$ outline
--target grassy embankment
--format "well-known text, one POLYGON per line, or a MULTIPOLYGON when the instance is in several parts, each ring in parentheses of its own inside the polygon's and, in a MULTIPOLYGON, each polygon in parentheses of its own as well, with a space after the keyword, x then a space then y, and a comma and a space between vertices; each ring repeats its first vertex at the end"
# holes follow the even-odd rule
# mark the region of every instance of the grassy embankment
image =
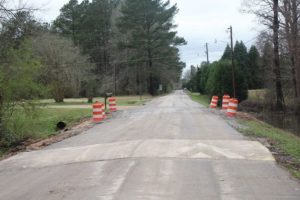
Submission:
POLYGON ((56 124, 61 121, 65 122, 69 127, 83 119, 91 117, 91 109, 59 109, 45 108, 37 109, 34 113, 29 115, 20 108, 14 112, 7 126, 11 133, 14 133, 10 136, 12 140, 11 145, 10 143, 9 137, 5 143, 10 147, 0 147, 0 157, 4 154, 14 149, 14 147, 27 140, 34 140, 45 139, 49 137, 57 134, 56 129, 56 124))
MULTIPOLYGON (((41 100, 37 103, 41 103, 43 106, 37 109, 33 112, 26 113, 26 111, 22 108, 18 108, 12 115, 7 127, 13 135, 9 135, 9 136, 6 142, 9 147, 9 145, 12 147, 5 148, 0 146, 0 157, 7 152, 11 150, 22 142, 28 140, 34 140, 45 139, 49 137, 57 134, 56 128, 56 124, 61 121, 65 122, 69 128, 70 127, 77 122, 92 117, 92 109, 84 107, 82 108, 64 108, 63 105, 85 105, 89 106, 90 104, 87 103, 87 99, 81 98, 83 99, 65 99, 65 103, 61 103, 57 104, 52 100, 41 100), (58 105, 58 108, 51 108, 51 105, 58 105), (9 143, 13 140, 12 144, 9 143), (17 144, 13 143, 17 141, 17 144)), ((148 101, 151 100, 151 96, 144 96, 141 98, 138 96, 124 96, 120 97, 117 97, 117 102, 119 106, 135 106, 142 105, 148 101)), ((95 101, 103 102, 105 100, 102 98, 96 98, 95 101)))
MULTIPOLYGON (((300 137, 294 135, 288 132, 274 127, 268 124, 258 120, 254 119, 248 119, 238 118, 238 122, 246 128, 238 130, 243 134, 250 137, 255 138, 263 138, 267 140, 272 143, 272 147, 279 153, 279 157, 275 156, 278 160, 280 162, 290 170, 295 177, 300 178, 300 137)), ((200 103, 205 106, 208 106, 208 98, 207 96, 194 93, 188 93, 192 100, 200 103)))
MULTIPOLYGON (((279 129, 275 128, 268 124, 261 121, 256 120, 252 120, 238 119, 239 123, 245 126, 245 128, 238 130, 242 133, 247 136, 257 138, 264 138, 268 140, 276 150, 279 155, 277 156, 283 156, 287 158, 287 160, 278 160, 284 165, 298 178, 300 178, 300 137, 294 135, 286 131, 279 129)), ((278 157, 277 159, 282 159, 282 157, 278 157)))
POLYGON ((208 107, 210 102, 210 100, 208 96, 206 95, 202 95, 198 93, 192 93, 188 92, 188 94, 192 100, 201 104, 206 107, 208 107))

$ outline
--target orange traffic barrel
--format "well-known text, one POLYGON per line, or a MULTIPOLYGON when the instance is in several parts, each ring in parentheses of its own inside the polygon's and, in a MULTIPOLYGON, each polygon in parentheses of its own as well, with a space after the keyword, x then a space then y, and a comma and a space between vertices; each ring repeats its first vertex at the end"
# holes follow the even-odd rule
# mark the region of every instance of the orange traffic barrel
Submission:
POLYGON ((230 96, 228 95, 224 95, 223 98, 222 104, 222 108, 223 110, 227 110, 228 108, 229 103, 230 99, 230 96))
POLYGON ((211 101, 210 108, 217 108, 218 102, 218 96, 213 96, 211 101))
POLYGON ((103 103, 95 102, 97 103, 93 104, 93 121, 94 123, 98 123, 102 122, 105 118, 105 112, 104 105, 103 103))
POLYGON ((238 100, 234 98, 235 99, 231 99, 229 102, 228 108, 227 111, 227 115, 231 117, 232 117, 236 116, 238 108, 238 100))
POLYGON ((118 111, 117 110, 116 98, 115 97, 111 97, 110 99, 109 97, 109 110, 112 112, 118 111))

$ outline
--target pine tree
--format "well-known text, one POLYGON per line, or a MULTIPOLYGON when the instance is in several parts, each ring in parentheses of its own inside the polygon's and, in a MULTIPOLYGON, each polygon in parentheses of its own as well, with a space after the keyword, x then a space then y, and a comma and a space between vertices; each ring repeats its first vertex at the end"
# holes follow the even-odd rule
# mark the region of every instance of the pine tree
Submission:
POLYGON ((231 59, 231 55, 232 57, 231 53, 232 55, 231 48, 228 43, 227 45, 224 52, 222 57, 221 60, 227 60, 231 59))
POLYGON ((72 38, 74 43, 82 48, 84 53, 89 55, 92 62, 97 64, 96 74, 101 74, 105 73, 109 70, 111 62, 110 57, 111 44, 110 44, 113 33, 112 32, 112 14, 113 10, 117 4, 117 0, 94 0, 90 3, 88 0, 84 0, 79 5, 77 0, 70 0, 68 4, 67 4, 61 9, 61 13, 58 18, 54 21, 53 25, 53 29, 58 32, 65 36, 72 38))
POLYGON ((243 42, 244 41, 239 42, 237 41, 234 48, 234 58, 239 65, 241 65, 242 69, 245 69, 247 64, 246 65, 247 61, 247 48, 243 42))
POLYGON ((260 55, 257 48, 255 46, 251 46, 251 47, 248 53, 248 61, 247 66, 249 70, 250 76, 249 75, 248 85, 249 89, 260 89, 262 86, 262 71, 260 65, 260 55))
POLYGON ((173 24, 173 20, 178 10, 176 5, 170 6, 170 1, 164 2, 161 0, 126 0, 121 9, 122 16, 118 23, 118 27, 122 33, 128 36, 127 42, 122 44, 122 46, 129 49, 134 52, 131 56, 131 59, 142 58, 141 62, 135 64, 139 65, 139 71, 146 72, 148 91, 151 95, 155 95, 159 84, 164 80, 167 82, 173 81, 164 74, 178 78, 180 77, 183 64, 179 61, 179 49, 175 46, 185 44, 185 40, 183 38, 177 37, 177 33, 173 30, 176 26, 173 24))
POLYGON ((248 55, 247 48, 241 40, 241 42, 237 41, 234 48, 234 58, 237 64, 237 66, 243 73, 247 86, 249 83, 250 77, 250 73, 249 69, 247 65, 248 61, 248 55))
POLYGON ((77 37, 78 35, 78 25, 80 16, 79 9, 78 0, 70 0, 69 2, 60 9, 61 14, 58 17, 53 23, 53 27, 55 30, 56 31, 64 35, 65 36, 71 37, 74 43, 76 44, 78 39, 77 37))

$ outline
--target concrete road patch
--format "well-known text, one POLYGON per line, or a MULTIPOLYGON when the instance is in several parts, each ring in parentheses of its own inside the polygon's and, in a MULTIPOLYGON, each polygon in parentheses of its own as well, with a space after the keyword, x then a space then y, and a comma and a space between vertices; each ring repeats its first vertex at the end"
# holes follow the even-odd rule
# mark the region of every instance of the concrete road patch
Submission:
POLYGON ((270 152, 263 146, 257 142, 253 141, 211 141, 207 140, 203 141, 191 140, 144 140, 140 141, 132 141, 93 145, 78 147, 65 148, 50 150, 39 151, 23 153, 4 161, 0 163, 0 170, 16 168, 41 167, 70 164, 74 163, 87 162, 103 161, 119 159, 140 158, 170 158, 193 159, 211 159, 218 160, 226 159, 249 160, 257 160, 274 161, 274 159, 270 152))

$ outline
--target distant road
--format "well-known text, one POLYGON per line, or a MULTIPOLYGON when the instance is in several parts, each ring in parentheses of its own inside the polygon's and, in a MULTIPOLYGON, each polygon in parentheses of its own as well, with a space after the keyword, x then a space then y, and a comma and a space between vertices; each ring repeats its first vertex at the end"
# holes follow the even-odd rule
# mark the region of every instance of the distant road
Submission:
POLYGON ((220 117, 210 112, 205 108, 190 100, 188 96, 181 91, 177 91, 170 95, 155 99, 145 106, 119 112, 115 117, 85 132, 85 133, 50 146, 43 150, 23 153, 4 161, 0 162, 0 199, 9 200, 151 200, 300 200, 300 183, 290 177, 289 173, 276 164, 270 152, 263 146, 257 142, 248 140, 232 128, 220 117))

